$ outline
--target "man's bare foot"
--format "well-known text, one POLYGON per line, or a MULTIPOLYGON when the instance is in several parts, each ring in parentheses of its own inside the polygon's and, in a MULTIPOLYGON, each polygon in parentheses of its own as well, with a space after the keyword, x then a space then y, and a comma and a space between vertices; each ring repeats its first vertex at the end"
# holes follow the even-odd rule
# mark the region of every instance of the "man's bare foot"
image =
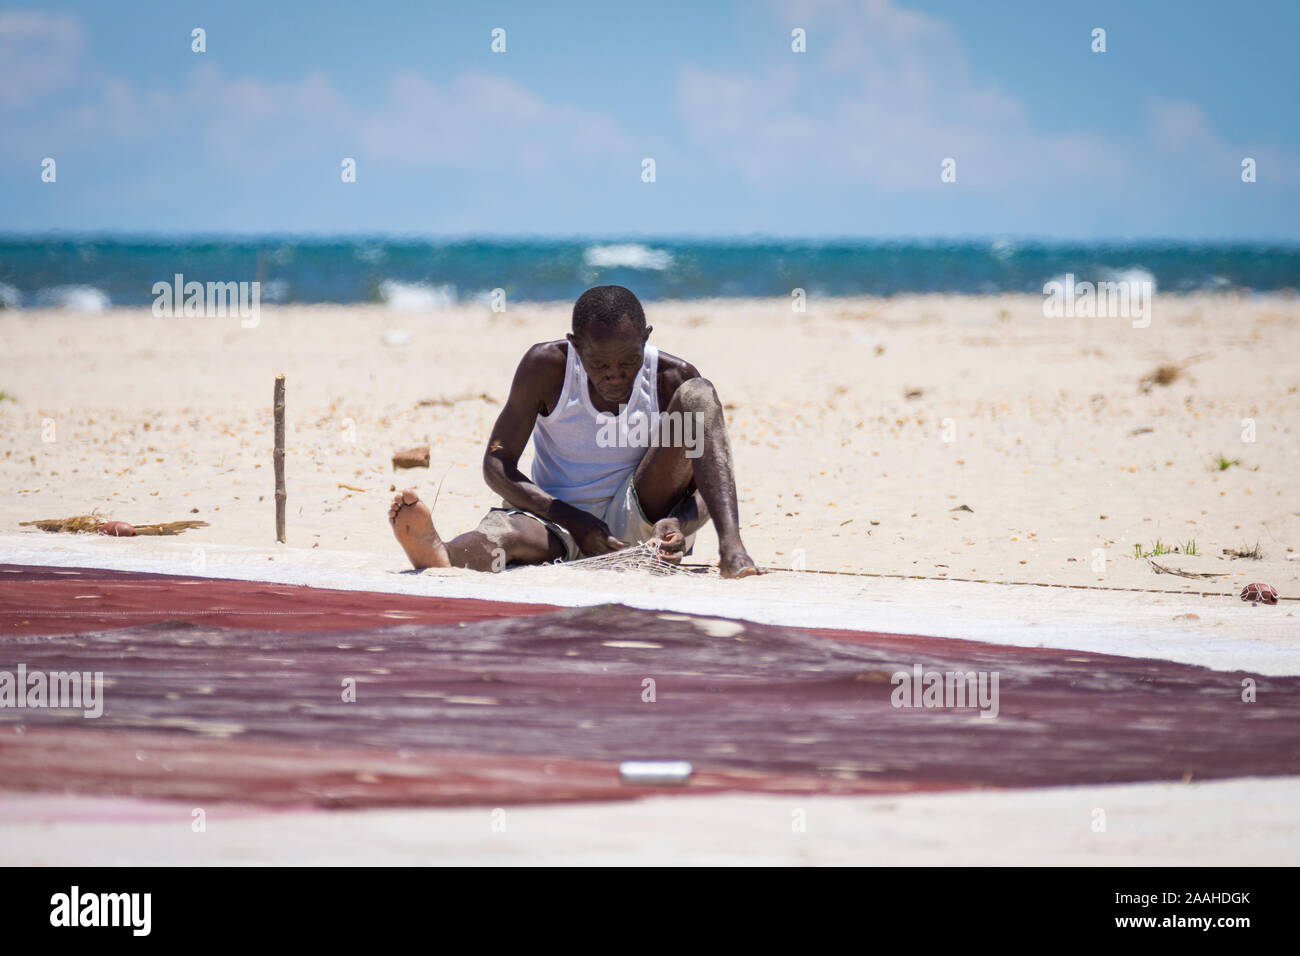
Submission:
POLYGON ((684 555, 686 541, 680 527, 680 520, 674 516, 658 520, 654 527, 654 536, 649 543, 655 544, 659 547, 658 555, 660 559, 673 564, 680 564, 684 555))
POLYGON ((722 577, 728 579, 743 578, 761 573, 742 545, 731 548, 721 549, 719 568, 722 577))
POLYGON ((430 508, 421 501, 414 489, 407 489, 395 497, 390 508, 389 519, 397 539, 415 568, 451 567, 446 548, 434 528, 430 508))

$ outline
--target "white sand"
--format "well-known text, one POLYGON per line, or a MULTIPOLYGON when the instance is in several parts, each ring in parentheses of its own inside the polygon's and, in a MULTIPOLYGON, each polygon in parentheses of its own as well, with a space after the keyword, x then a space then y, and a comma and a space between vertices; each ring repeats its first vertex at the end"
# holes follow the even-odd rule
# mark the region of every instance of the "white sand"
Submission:
POLYGON ((628 802, 506 808, 494 818, 493 808, 256 813, 241 807, 206 806, 206 832, 194 833, 190 805, 87 798, 0 797, 0 865, 732 865, 1292 865, 1300 848, 1300 777, 1182 784, 1147 784, 873 797, 724 796, 659 798, 628 802), (1093 832, 1096 820, 1104 820, 1105 832, 1093 832), (493 831, 494 820, 504 822, 504 832, 493 831), (801 818, 805 832, 793 829, 801 818))
MULTIPOLYGON (((1246 581, 1266 581, 1291 600, 1300 597, 1300 391, 1293 356, 1300 353, 1300 299, 1160 293, 1150 329, 1121 320, 1044 319, 1038 296, 815 300, 798 316, 783 299, 650 303, 652 341, 700 366, 728 403, 747 544, 763 565, 884 574, 1174 591, 1180 594, 1015 588, 811 575, 731 582, 580 582, 576 597, 549 572, 527 572, 492 581, 463 571, 413 581, 385 519, 392 487, 444 485, 435 516, 444 535, 468 530, 496 500, 480 479, 481 452, 518 358, 532 342, 562 336, 569 318, 565 304, 515 305, 503 316, 471 304, 415 314, 376 306, 266 308, 255 330, 231 320, 158 319, 143 308, 88 315, 55 311, 0 313, 0 387, 17 401, 0 401, 0 478, 17 493, 0 496, 0 560, 142 567, 319 584, 572 603, 596 599, 725 613, 778 622, 860 627, 1163 657, 1220 667, 1297 674, 1300 640, 1295 601, 1251 608, 1233 597, 1246 581), (171 539, 102 540, 21 530, 17 522, 92 511, 135 522, 200 518, 212 525, 171 539), (273 375, 281 370, 289 382, 289 546, 273 542, 270 405, 273 375), (1155 540, 1195 541, 1200 556, 1164 555, 1165 565, 1227 576, 1193 580, 1162 574, 1130 556, 1135 542, 1149 551, 1155 540), (1206 355, 1173 384, 1141 395, 1136 383, 1159 363, 1206 355), (427 440, 433 445, 433 468, 392 473, 391 451, 427 440), (1264 560, 1232 560, 1220 552, 1259 541, 1264 560), (392 349, 382 339, 394 329, 411 332, 411 344, 392 349), (1220 451, 1243 464, 1219 472, 1211 462, 1220 451), (1241 441, 1244 418, 1254 420, 1255 442, 1241 441), (951 418, 955 441, 944 442, 943 420, 951 418)), ((705 528, 693 561, 716 561, 716 538, 705 528)))
MULTIPOLYGON (((1300 399, 1294 356, 1300 353, 1300 298, 1161 295, 1147 330, 1117 319, 1044 319, 1036 296, 813 300, 806 315, 793 315, 784 299, 649 304, 654 343, 693 362, 714 381, 728 407, 747 544, 761 564, 947 577, 1234 592, 1251 579, 1270 582, 1285 595, 1300 596, 1300 437, 1296 430, 1300 399), (1170 557, 1165 563, 1230 576, 1198 583, 1159 574, 1131 556, 1135 543, 1149 551, 1157 538, 1171 544, 1195 539, 1201 558, 1170 557), (1204 355, 1181 380, 1143 396, 1137 382, 1158 364, 1204 355), (1220 552, 1260 542, 1264 561, 1231 561, 1220 552), (1243 464, 1214 471, 1218 452, 1243 464), (1241 440, 1246 418, 1255 422, 1255 442, 1241 440), (944 419, 952 419, 953 442, 944 442, 944 419), (1106 568, 1093 570, 1099 548, 1106 568)), ((266 308, 256 329, 242 330, 237 320, 155 319, 146 308, 102 313, 0 312, 0 389, 17 398, 0 406, 0 531, 18 532, 18 521, 100 511, 136 523, 201 517, 213 526, 184 536, 187 545, 272 543, 271 402, 273 375, 288 374, 289 544, 385 553, 401 564, 385 519, 392 485, 432 489, 446 475, 436 519, 447 535, 470 529, 495 499, 480 479, 481 453, 518 359, 531 343, 564 335, 568 306, 523 304, 498 317, 473 304, 411 314, 376 306, 266 308), (433 445, 432 468, 392 474, 392 451, 426 441, 433 445), (388 348, 384 333, 410 331, 409 345, 388 348)), ((716 540, 706 529, 696 554, 716 560, 716 540)))
MULTIPOLYGON (((1234 597, 1244 582, 1268 581, 1287 598, 1300 597, 1299 299, 1159 294, 1151 328, 1133 330, 1125 320, 1043 319, 1039 297, 922 297, 811 302, 807 315, 791 315, 787 301, 651 303, 655 343, 701 367, 728 404, 747 545, 761 565, 926 576, 932 581, 780 574, 739 582, 594 575, 551 569, 492 576, 461 572, 408 574, 385 519, 391 486, 431 489, 446 475, 436 519, 445 535, 469 529, 495 500, 480 480, 481 452, 518 358, 528 345, 564 334, 566 305, 516 305, 503 317, 471 305, 413 315, 375 307, 267 309, 255 331, 221 320, 154 319, 144 308, 90 316, 55 312, 0 313, 0 388, 18 399, 0 405, 0 562, 117 567, 393 591, 577 604, 608 600, 781 623, 916 633, 1164 658, 1225 669, 1300 675, 1296 604, 1251 608, 1234 597), (18 521, 92 511, 137 523, 202 517, 212 526, 168 540, 52 536, 18 528, 18 521), (270 399, 274 374, 284 371, 289 381, 289 546, 273 543, 270 399), (1158 574, 1131 553, 1194 538, 1199 556, 1166 555, 1166 565, 1228 576, 1194 581, 1158 574), (1176 383, 1140 395, 1136 383, 1159 364, 1207 354, 1176 383), (432 469, 392 474, 391 451, 428 440, 434 447, 432 469), (1170 590, 1178 594, 961 583, 943 577, 1170 590), (1220 552, 1259 541, 1264 561, 1233 561, 1220 552), (381 344, 394 329, 413 334, 405 348, 381 344), (1243 419, 1254 421, 1255 441, 1243 441, 1243 419), (1242 464, 1216 470, 1218 452, 1242 464)), ((32 822, 18 796, 0 802, 0 862, 60 863, 261 862, 598 862, 1284 864, 1296 858, 1300 783, 1287 778, 1200 784, 1073 788, 878 798, 716 797, 509 810, 506 834, 491 834, 486 809, 210 817, 209 833, 190 835, 188 807, 174 822, 32 822), (790 833, 791 810, 808 808, 808 833, 790 833), (1094 807, 1107 809, 1108 833, 1090 831, 1094 807)), ((693 560, 716 560, 716 541, 706 529, 693 560)), ((87 800, 84 813, 98 820, 111 805, 87 800)))

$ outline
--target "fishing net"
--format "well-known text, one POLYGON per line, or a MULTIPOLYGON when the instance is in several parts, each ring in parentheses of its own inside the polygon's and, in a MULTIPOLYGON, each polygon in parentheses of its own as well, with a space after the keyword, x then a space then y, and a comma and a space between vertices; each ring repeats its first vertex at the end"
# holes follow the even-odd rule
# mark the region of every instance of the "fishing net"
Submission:
POLYGON ((642 543, 608 554, 586 557, 568 562, 557 561, 552 564, 556 567, 623 572, 646 572, 657 575, 676 575, 707 572, 707 568, 696 566, 686 567, 663 558, 658 544, 652 541, 642 543))

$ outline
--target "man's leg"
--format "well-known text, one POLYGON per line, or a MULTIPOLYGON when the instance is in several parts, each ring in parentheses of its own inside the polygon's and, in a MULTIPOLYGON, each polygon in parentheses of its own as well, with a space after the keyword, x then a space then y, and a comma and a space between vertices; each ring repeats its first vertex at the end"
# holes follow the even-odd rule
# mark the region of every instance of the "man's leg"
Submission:
POLYGON ((442 567, 459 567, 482 571, 500 571, 509 563, 540 563, 564 556, 565 552, 561 545, 542 523, 530 517, 493 511, 484 517, 476 530, 464 533, 444 543, 434 528, 431 511, 411 488, 395 496, 389 514, 389 519, 398 540, 415 568, 442 567))
POLYGON ((701 377, 685 381, 675 393, 661 425, 661 445, 649 449, 638 465, 634 478, 634 486, 647 520, 656 524, 656 533, 671 532, 669 513, 688 493, 692 498, 677 513, 678 532, 688 536, 712 517, 718 536, 722 577, 741 577, 757 573, 757 569, 744 547, 739 533, 737 496, 733 465, 722 405, 712 384, 701 377), (663 443, 663 435, 672 435, 672 444, 663 443))

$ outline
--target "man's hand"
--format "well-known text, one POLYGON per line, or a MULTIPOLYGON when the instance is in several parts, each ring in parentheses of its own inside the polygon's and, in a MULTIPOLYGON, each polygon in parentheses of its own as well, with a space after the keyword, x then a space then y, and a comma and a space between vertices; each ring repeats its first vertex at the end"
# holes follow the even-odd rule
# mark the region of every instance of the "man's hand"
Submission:
POLYGON ((673 564, 679 564, 683 559, 686 541, 680 525, 680 519, 676 517, 666 517, 655 523, 651 542, 658 545, 660 559, 673 564))
POLYGON ((584 556, 592 556, 609 553, 626 548, 626 544, 614 537, 605 523, 593 515, 575 508, 577 514, 562 523, 571 534, 584 556))

